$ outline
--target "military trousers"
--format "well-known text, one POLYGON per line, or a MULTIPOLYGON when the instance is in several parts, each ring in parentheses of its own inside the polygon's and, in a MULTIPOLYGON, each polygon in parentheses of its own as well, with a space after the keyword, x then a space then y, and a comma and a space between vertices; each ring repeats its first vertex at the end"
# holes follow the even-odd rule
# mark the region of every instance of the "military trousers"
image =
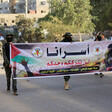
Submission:
POLYGON ((71 76, 64 76, 64 80, 67 81, 69 81, 70 77, 71 76))
MULTIPOLYGON (((11 82, 11 68, 7 66, 5 66, 6 79, 7 83, 7 90, 10 90, 11 82)), ((17 80, 15 78, 14 80, 12 76, 12 89, 13 91, 17 91, 17 80)))

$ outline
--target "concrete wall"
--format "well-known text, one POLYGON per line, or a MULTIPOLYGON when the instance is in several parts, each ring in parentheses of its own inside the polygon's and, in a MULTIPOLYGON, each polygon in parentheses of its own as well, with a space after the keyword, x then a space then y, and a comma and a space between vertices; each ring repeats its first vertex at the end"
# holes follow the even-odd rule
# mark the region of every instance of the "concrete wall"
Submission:
POLYGON ((43 15, 44 16, 49 13, 49 5, 47 1, 49 0, 37 0, 37 7, 36 5, 37 9, 36 10, 38 15, 43 15))
MULTIPOLYGON (((0 22, 3 26, 5 22, 8 26, 12 26, 15 25, 16 21, 16 17, 20 15, 26 16, 24 15, 26 14, 0 14, 0 22)), ((42 15, 41 13, 41 16, 36 14, 28 14, 28 18, 32 19, 35 18, 37 19, 45 16, 45 14, 42 15)))

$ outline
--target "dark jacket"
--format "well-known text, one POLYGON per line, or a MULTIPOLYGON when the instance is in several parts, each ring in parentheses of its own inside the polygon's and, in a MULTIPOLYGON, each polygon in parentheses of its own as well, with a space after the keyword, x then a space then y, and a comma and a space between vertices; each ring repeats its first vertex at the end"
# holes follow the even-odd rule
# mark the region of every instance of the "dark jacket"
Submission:
POLYGON ((72 38, 68 38, 68 36, 66 39, 66 37, 62 40, 60 41, 63 42, 74 42, 72 38))
POLYGON ((9 43, 5 43, 3 46, 3 57, 4 61, 3 66, 9 66, 10 62, 10 44, 9 43))

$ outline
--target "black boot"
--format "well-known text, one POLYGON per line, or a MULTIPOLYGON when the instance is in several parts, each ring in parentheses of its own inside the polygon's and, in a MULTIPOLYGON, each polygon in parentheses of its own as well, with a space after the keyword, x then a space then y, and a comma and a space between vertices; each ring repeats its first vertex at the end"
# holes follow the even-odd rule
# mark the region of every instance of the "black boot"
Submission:
POLYGON ((105 75, 103 73, 100 73, 100 78, 101 78, 105 75))
POLYGON ((10 92, 10 87, 7 87, 7 92, 10 92))
POLYGON ((15 94, 17 97, 18 94, 16 90, 12 92, 14 92, 14 96, 15 94))

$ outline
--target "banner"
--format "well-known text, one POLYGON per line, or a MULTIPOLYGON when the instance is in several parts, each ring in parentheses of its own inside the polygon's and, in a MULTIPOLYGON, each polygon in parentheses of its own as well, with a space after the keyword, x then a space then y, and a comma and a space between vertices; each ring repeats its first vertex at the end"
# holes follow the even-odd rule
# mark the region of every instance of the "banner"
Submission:
POLYGON ((79 75, 83 74, 84 75, 97 72, 102 72, 111 71, 112 69, 112 46, 111 41, 100 41, 96 42, 77 42, 69 43, 71 42, 47 43, 15 43, 11 44, 11 54, 10 52, 11 56, 10 59, 12 67, 12 71, 14 78, 18 79, 19 78, 38 78, 63 76, 74 75, 79 75))

